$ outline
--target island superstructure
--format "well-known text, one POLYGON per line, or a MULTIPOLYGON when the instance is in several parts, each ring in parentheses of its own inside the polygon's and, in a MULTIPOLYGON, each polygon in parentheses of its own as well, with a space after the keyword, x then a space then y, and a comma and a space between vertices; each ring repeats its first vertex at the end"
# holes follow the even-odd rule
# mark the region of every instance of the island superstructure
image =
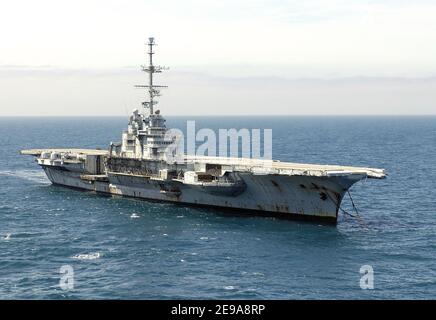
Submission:
POLYGON ((162 72, 165 68, 153 64, 153 48, 155 43, 153 38, 149 38, 148 47, 149 64, 141 69, 148 74, 148 84, 136 86, 147 90, 148 100, 142 103, 140 110, 135 109, 130 117, 127 129, 122 134, 121 143, 110 143, 108 150, 97 150, 68 148, 60 149, 41 149, 21 150, 22 154, 35 156, 37 161, 53 184, 103 193, 170 202, 189 205, 208 206, 224 209, 241 210, 248 214, 263 214, 288 218, 310 218, 336 223, 343 197, 354 183, 366 178, 377 179, 386 178, 384 169, 343 166, 303 164, 248 158, 203 156, 178 154, 174 161, 174 149, 169 156, 169 149, 174 143, 174 138, 168 139, 165 119, 155 107, 157 103, 156 99, 165 86, 155 84, 153 74, 162 72))

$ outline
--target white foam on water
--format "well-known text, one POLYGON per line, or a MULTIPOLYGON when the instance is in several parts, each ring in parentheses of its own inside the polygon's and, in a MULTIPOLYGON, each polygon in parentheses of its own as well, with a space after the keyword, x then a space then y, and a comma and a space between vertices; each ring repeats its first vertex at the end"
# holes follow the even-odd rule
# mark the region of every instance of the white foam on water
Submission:
POLYGON ((99 252, 93 252, 95 253, 82 254, 78 254, 71 257, 72 259, 85 260, 93 260, 98 259, 102 256, 101 255, 99 252))
POLYGON ((236 288, 233 286, 225 286, 224 289, 227 290, 233 290, 236 288))
POLYGON ((215 240, 218 238, 214 237, 210 237, 204 236, 199 238, 201 239, 199 240, 215 240))
POLYGON ((65 209, 63 208, 53 208, 49 209, 45 209, 46 212, 52 212, 61 211, 65 211, 65 209))
POLYGON ((0 172, 0 176, 9 176, 14 177, 25 180, 42 184, 50 184, 50 182, 43 171, 41 170, 3 170, 1 171, 0 172))
POLYGON ((140 216, 138 214, 134 213, 129 217, 133 219, 136 218, 140 218, 140 216))

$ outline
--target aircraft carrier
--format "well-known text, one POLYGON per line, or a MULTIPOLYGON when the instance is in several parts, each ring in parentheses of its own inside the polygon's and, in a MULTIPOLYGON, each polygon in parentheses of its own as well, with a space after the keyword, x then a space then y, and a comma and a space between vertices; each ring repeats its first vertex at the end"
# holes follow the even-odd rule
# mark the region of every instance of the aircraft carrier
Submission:
POLYGON ((142 68, 148 75, 148 85, 138 86, 147 89, 148 101, 143 102, 140 110, 135 109, 130 117, 127 129, 122 134, 122 142, 110 144, 107 150, 73 149, 41 149, 21 150, 22 154, 35 156, 38 164, 42 167, 50 181, 54 184, 102 193, 191 205, 216 207, 226 211, 230 209, 250 214, 259 214, 290 218, 304 218, 336 223, 343 198, 354 183, 366 178, 381 179, 387 177, 384 169, 345 166, 302 164, 260 159, 232 157, 202 156, 182 153, 174 157, 174 138, 168 139, 168 129, 159 110, 155 110, 156 98, 165 86, 155 85, 153 81, 153 74, 163 72, 163 67, 153 65, 153 56, 154 38, 149 38, 148 47, 149 65, 142 68))

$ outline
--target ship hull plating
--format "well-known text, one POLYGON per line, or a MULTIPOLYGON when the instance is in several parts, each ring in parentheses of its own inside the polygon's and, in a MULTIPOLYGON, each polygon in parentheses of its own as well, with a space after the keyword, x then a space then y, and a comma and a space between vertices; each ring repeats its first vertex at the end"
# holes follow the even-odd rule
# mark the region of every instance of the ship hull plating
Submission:
POLYGON ((340 204, 344 194, 355 181, 342 177, 336 179, 319 177, 240 174, 246 185, 244 192, 234 196, 226 194, 221 195, 209 192, 203 187, 187 185, 178 182, 158 180, 143 176, 138 176, 115 173, 107 173, 107 181, 93 181, 84 179, 80 172, 62 170, 62 167, 43 166, 45 173, 53 184, 102 193, 190 205, 224 208, 227 211, 241 211, 248 214, 259 214, 293 219, 297 218, 323 221, 332 223, 336 223, 340 204))

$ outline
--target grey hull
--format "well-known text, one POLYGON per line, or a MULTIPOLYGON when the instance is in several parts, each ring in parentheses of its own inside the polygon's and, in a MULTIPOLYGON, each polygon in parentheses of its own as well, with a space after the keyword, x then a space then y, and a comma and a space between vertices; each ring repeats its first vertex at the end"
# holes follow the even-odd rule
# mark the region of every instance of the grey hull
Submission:
POLYGON ((242 210, 248 214, 260 213, 285 218, 302 218, 320 220, 336 223, 339 207, 343 196, 350 186, 357 181, 344 177, 320 177, 298 176, 268 175, 257 175, 241 173, 241 177, 245 183, 245 189, 241 194, 233 195, 223 192, 223 196, 202 187, 186 185, 182 183, 173 181, 169 182, 152 179, 146 177, 109 173, 106 181, 92 181, 84 179, 80 172, 63 170, 59 167, 43 166, 45 173, 52 183, 59 185, 97 192, 130 197, 163 201, 191 205, 209 206, 230 209, 242 210))

